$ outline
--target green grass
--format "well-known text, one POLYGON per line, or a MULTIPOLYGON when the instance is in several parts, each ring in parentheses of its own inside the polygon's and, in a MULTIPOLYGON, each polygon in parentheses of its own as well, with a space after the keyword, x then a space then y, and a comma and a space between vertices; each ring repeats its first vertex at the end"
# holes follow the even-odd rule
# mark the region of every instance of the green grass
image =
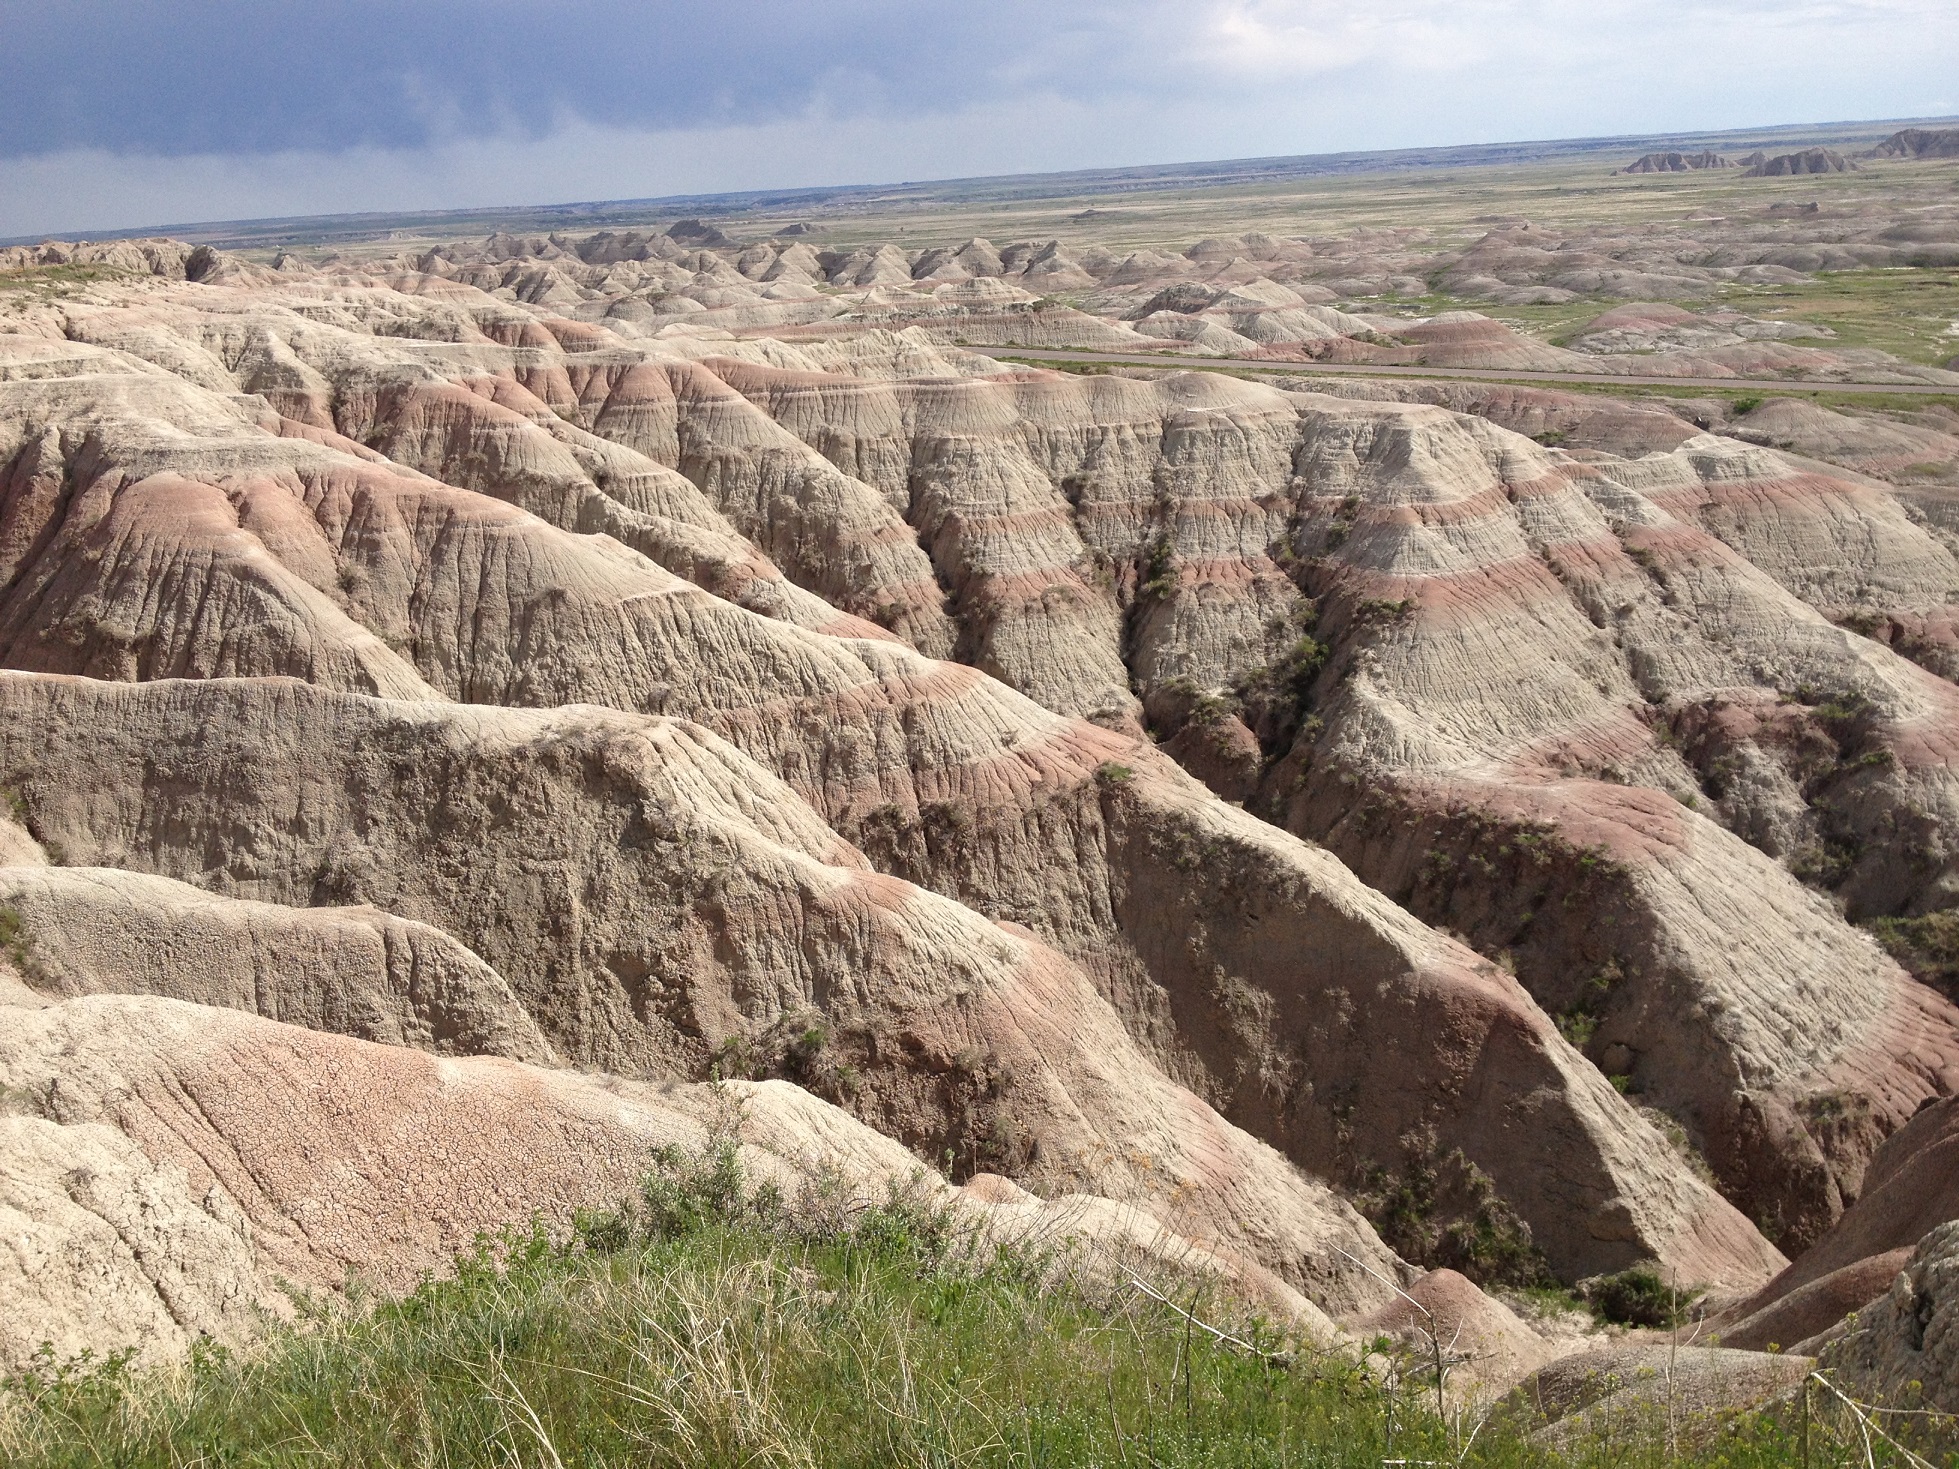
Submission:
POLYGON ((1918 980, 1959 1001, 1959 910, 1947 909, 1911 918, 1877 917, 1865 923, 1888 952, 1918 980))
POLYGON ((23 918, 18 909, 10 905, 0 905, 0 959, 5 959, 29 979, 40 977, 40 966, 36 963, 31 937, 28 932, 23 918))
MULTIPOLYGON (((1728 400, 1730 413, 1737 416, 1760 406, 1766 397, 1805 399, 1823 407, 1846 412, 1918 412, 1933 404, 1953 401, 1949 390, 1934 388, 1914 390, 1908 386, 1882 391, 1857 391, 1804 382, 1737 379, 1732 387, 1698 383, 1617 383, 1606 381, 1547 381, 1510 376, 1498 369, 1466 378, 1451 379, 1382 369, 1378 375, 1382 380, 1452 381, 1553 390, 1557 392, 1599 396, 1635 403, 1645 400, 1728 400)), ((1224 366, 1202 358, 1166 358, 1161 365, 1098 361, 1085 350, 1080 358, 1043 360, 999 354, 994 359, 1006 365, 1091 376, 1113 373, 1204 371, 1256 382, 1283 379, 1334 381, 1366 380, 1363 370, 1330 375, 1310 363, 1276 363, 1268 369, 1224 366)))
POLYGON ((1836 340, 1798 340, 1789 345, 1824 348, 1876 348, 1913 364, 1936 365, 1959 354, 1959 338, 1948 333, 1959 316, 1959 269, 1898 267, 1894 268, 1817 273, 1810 282, 1772 286, 1732 286, 1723 291, 1724 304, 1763 319, 1798 321, 1826 327, 1836 332, 1836 340))
MULTIPOLYGON (((1185 1307, 1136 1286, 1126 1272, 1081 1269, 1082 1256, 977 1249, 940 1214, 899 1193, 886 1206, 854 1213, 821 1196, 791 1205, 747 1185, 724 1142, 692 1156, 664 1153, 632 1207, 584 1219, 569 1242, 537 1229, 487 1243, 405 1298, 312 1306, 241 1353, 206 1346, 181 1365, 138 1371, 125 1359, 39 1364, 0 1385, 0 1460, 14 1469, 295 1466, 588 1469, 634 1466, 1312 1466, 1318 1469, 1400 1462, 1467 1465, 1766 1466, 1790 1462, 1791 1426, 1761 1414, 1672 1436, 1654 1415, 1618 1419, 1603 1436, 1551 1451, 1529 1444, 1516 1421, 1437 1411, 1432 1373, 1380 1340, 1372 1356, 1316 1350, 1233 1313, 1204 1287, 1160 1281, 1185 1307), (1214 1338, 1198 1319, 1226 1323, 1232 1339, 1214 1338)), ((1863 1462, 1853 1436, 1816 1433, 1814 1465, 1863 1462)))
MULTIPOLYGON (((1768 286, 1712 285, 1707 298, 1681 304, 1700 312, 1715 306, 1731 308, 1758 319, 1806 323, 1831 329, 1835 338, 1801 338, 1787 345, 1822 349, 1875 348, 1911 363, 1935 366, 1959 354, 1959 340, 1949 330, 1959 318, 1959 270, 1901 267, 1817 273, 1807 282, 1768 286)), ((1520 331, 1556 346, 1565 346, 1592 319, 1623 302, 1620 298, 1585 297, 1563 304, 1515 305, 1438 293, 1420 297, 1382 297, 1381 310, 1412 310, 1422 315, 1468 309, 1503 320, 1520 331)))
MULTIPOLYGON (((1517 379, 1517 385, 1549 388, 1559 392, 1601 396, 1633 402, 1661 399, 1690 400, 1727 400, 1729 413, 1738 417, 1758 407, 1769 398, 1803 399, 1829 409, 1850 412, 1917 412, 1932 404, 1951 401, 1951 395, 1930 391, 1915 392, 1905 386, 1893 391, 1850 391, 1819 384, 1738 379, 1733 387, 1689 384, 1638 384, 1623 386, 1601 382, 1528 383, 1517 379)), ((1501 382, 1506 380, 1495 374, 1477 381, 1501 382)))
POLYGON ((1502 320, 1519 331, 1555 345, 1562 345, 1597 316, 1625 301, 1619 297, 1580 297, 1570 302, 1554 304, 1505 304, 1479 297, 1454 296, 1439 291, 1420 296, 1382 295, 1377 306, 1370 302, 1361 303, 1361 309, 1390 313, 1411 312, 1424 317, 1457 311, 1471 311, 1502 320))
POLYGON ((123 268, 99 264, 71 264, 25 266, 12 269, 0 270, 0 290, 29 289, 40 286, 93 283, 105 280, 131 279, 133 273, 123 268))

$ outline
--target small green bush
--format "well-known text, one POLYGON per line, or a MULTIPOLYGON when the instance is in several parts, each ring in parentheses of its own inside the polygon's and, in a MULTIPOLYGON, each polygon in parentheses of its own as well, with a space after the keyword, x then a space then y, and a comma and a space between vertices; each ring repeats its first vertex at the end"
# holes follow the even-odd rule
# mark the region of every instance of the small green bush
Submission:
POLYGON ((1867 925, 1883 947, 1916 978, 1959 1002, 1959 910, 1945 909, 1910 918, 1880 917, 1869 920, 1867 925))
POLYGON ((10 905, 0 905, 0 958, 4 958, 24 973, 31 973, 33 968, 31 943, 22 916, 18 910, 10 905))
POLYGON ((1600 1318, 1611 1323, 1633 1326, 1666 1328, 1678 1325, 1684 1318, 1687 1299, 1650 1267, 1634 1267, 1617 1274, 1598 1278, 1582 1283, 1580 1294, 1600 1318))
POLYGON ((1168 531, 1159 531, 1146 546, 1141 572, 1140 594, 1146 597, 1166 598, 1175 592, 1179 584, 1179 576, 1175 541, 1168 531))

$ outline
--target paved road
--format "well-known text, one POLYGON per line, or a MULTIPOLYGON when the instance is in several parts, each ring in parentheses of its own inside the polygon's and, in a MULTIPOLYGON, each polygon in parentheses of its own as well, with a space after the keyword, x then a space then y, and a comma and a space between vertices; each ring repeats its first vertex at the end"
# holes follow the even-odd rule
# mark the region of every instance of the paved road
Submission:
POLYGON ((1166 367, 1226 368, 1316 376, 1347 375, 1365 378, 1432 378, 1515 383, 1580 384, 1618 387, 1641 386, 1708 388, 1735 391, 1759 390, 1769 394, 1802 391, 1959 396, 1959 384, 1949 385, 1815 382, 1780 379, 1694 378, 1593 374, 1528 370, 1274 362, 1268 360, 1185 357, 975 345, 969 349, 995 358, 1166 367))

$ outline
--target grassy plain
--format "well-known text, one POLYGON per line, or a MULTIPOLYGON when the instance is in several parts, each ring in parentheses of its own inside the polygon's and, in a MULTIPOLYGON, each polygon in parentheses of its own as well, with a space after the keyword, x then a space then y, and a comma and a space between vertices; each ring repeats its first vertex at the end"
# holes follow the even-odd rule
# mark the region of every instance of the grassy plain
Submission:
POLYGON ((1756 317, 1807 322, 1829 328, 1837 335, 1833 346, 1876 348, 1908 361, 1934 365, 1959 354, 1959 269, 1899 267, 1886 269, 1821 272, 1809 283, 1768 286, 1729 286, 1720 293, 1725 303, 1756 317))

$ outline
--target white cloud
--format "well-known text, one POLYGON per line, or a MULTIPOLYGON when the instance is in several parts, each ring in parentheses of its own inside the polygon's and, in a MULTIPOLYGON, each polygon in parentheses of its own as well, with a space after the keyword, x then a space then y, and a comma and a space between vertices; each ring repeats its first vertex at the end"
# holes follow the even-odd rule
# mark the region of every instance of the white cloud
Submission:
POLYGON ((1230 0, 1212 7, 1196 30, 1192 59, 1201 66, 1237 76, 1303 81, 1326 72, 1361 66, 1466 70, 1485 60, 1489 42, 1479 14, 1491 7, 1468 4, 1446 8, 1429 5, 1384 3, 1365 7, 1284 0, 1230 0))

